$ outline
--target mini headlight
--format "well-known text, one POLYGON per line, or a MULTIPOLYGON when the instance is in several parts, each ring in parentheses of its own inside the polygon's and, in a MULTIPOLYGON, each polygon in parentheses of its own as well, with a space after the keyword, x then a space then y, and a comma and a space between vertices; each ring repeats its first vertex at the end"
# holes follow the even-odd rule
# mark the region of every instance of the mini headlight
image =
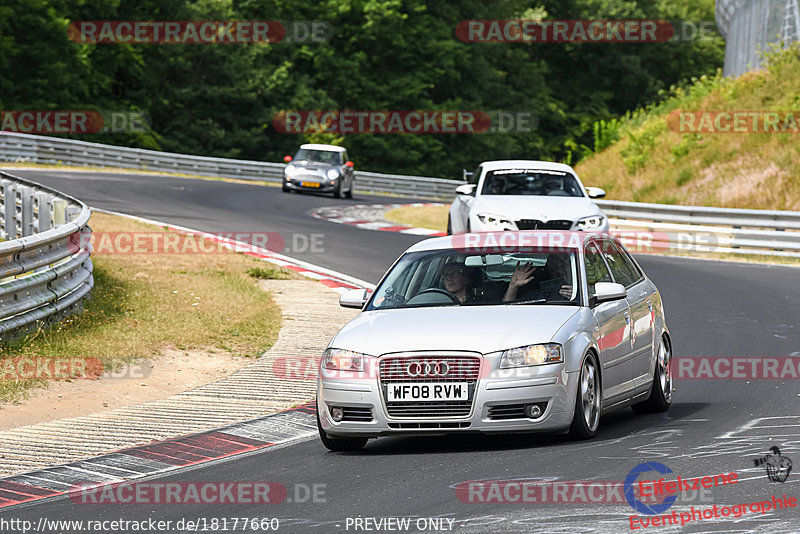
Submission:
POLYGON ((563 350, 560 344, 550 343, 548 344, 538 344, 515 348, 504 351, 501 356, 500 368, 508 368, 539 365, 563 362, 563 350))
POLYGON ((364 371, 364 362, 367 355, 351 351, 340 349, 328 348, 323 354, 321 366, 325 369, 351 371, 364 371))
POLYGON ((296 174, 297 168, 293 165, 288 165, 285 169, 285 174, 286 176, 291 178, 292 177, 296 174))
POLYGON ((477 214, 478 219, 484 224, 496 227, 500 229, 507 227, 515 228, 514 223, 508 218, 497 215, 485 213, 477 214))
POLYGON ((604 217, 599 215, 594 216, 586 217, 578 221, 578 226, 580 229, 587 230, 595 229, 601 227, 604 221, 604 217))
POLYGON ((339 175, 339 171, 335 169, 329 169, 326 174, 329 180, 335 180, 339 175))

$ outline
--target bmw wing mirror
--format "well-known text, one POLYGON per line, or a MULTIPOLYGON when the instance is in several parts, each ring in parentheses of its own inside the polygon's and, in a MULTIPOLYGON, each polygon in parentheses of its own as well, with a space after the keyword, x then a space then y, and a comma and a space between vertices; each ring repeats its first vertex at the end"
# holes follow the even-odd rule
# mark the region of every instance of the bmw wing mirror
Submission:
POLYGON ((339 299, 339 303, 341 307, 360 309, 363 307, 367 299, 367 293, 366 289, 353 289, 342 294, 339 299))
POLYGON ((292 156, 288 155, 287 155, 283 158, 284 162, 288 163, 292 161, 292 156))
POLYGON ((606 193, 604 189, 597 187, 586 187, 587 194, 591 198, 602 198, 606 196, 606 193))
POLYGON ((458 186, 455 190, 456 193, 460 195, 466 195, 470 196, 474 195, 475 191, 475 184, 463 184, 465 185, 458 186))
POLYGON ((353 162, 348 160, 348 161, 345 162, 345 166, 351 168, 355 167, 353 162))

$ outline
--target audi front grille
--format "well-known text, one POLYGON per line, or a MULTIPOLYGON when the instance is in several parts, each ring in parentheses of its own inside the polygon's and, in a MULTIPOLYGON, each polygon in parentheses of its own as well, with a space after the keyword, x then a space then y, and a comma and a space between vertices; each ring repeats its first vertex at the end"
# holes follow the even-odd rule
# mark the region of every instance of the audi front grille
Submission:
POLYGON ((481 359, 475 356, 439 356, 387 357, 381 359, 379 365, 379 374, 382 393, 388 416, 399 418, 415 418, 468 417, 471 412, 480 371, 481 359), (415 401, 389 402, 387 390, 390 383, 421 382, 439 383, 458 382, 467 384, 469 395, 468 400, 433 401, 415 401))

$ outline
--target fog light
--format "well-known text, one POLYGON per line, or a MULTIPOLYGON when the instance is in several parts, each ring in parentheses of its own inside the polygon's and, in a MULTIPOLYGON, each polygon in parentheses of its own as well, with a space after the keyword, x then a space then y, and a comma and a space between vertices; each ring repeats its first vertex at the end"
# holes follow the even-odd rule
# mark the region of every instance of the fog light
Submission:
POLYGON ((526 417, 534 419, 541 417, 543 413, 545 405, 539 404, 527 404, 524 408, 524 412, 526 417))
POLYGON ((341 407, 331 407, 330 411, 331 413, 332 419, 336 422, 340 422, 343 418, 344 415, 343 410, 341 407))

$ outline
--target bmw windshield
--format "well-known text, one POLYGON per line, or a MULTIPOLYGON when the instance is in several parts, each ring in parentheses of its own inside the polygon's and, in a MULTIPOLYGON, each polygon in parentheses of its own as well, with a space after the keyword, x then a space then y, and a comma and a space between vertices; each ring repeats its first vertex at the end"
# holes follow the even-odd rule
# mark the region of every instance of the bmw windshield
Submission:
POLYGON ((562 171, 527 169, 505 169, 488 172, 484 180, 481 195, 522 195, 576 197, 583 197, 584 193, 575 177, 570 173, 562 171))
POLYGON ((403 256, 388 274, 374 293, 367 310, 440 306, 462 306, 538 304, 579 305, 580 297, 577 256, 573 251, 502 253, 477 253, 466 250, 449 249, 410 253, 403 256))

